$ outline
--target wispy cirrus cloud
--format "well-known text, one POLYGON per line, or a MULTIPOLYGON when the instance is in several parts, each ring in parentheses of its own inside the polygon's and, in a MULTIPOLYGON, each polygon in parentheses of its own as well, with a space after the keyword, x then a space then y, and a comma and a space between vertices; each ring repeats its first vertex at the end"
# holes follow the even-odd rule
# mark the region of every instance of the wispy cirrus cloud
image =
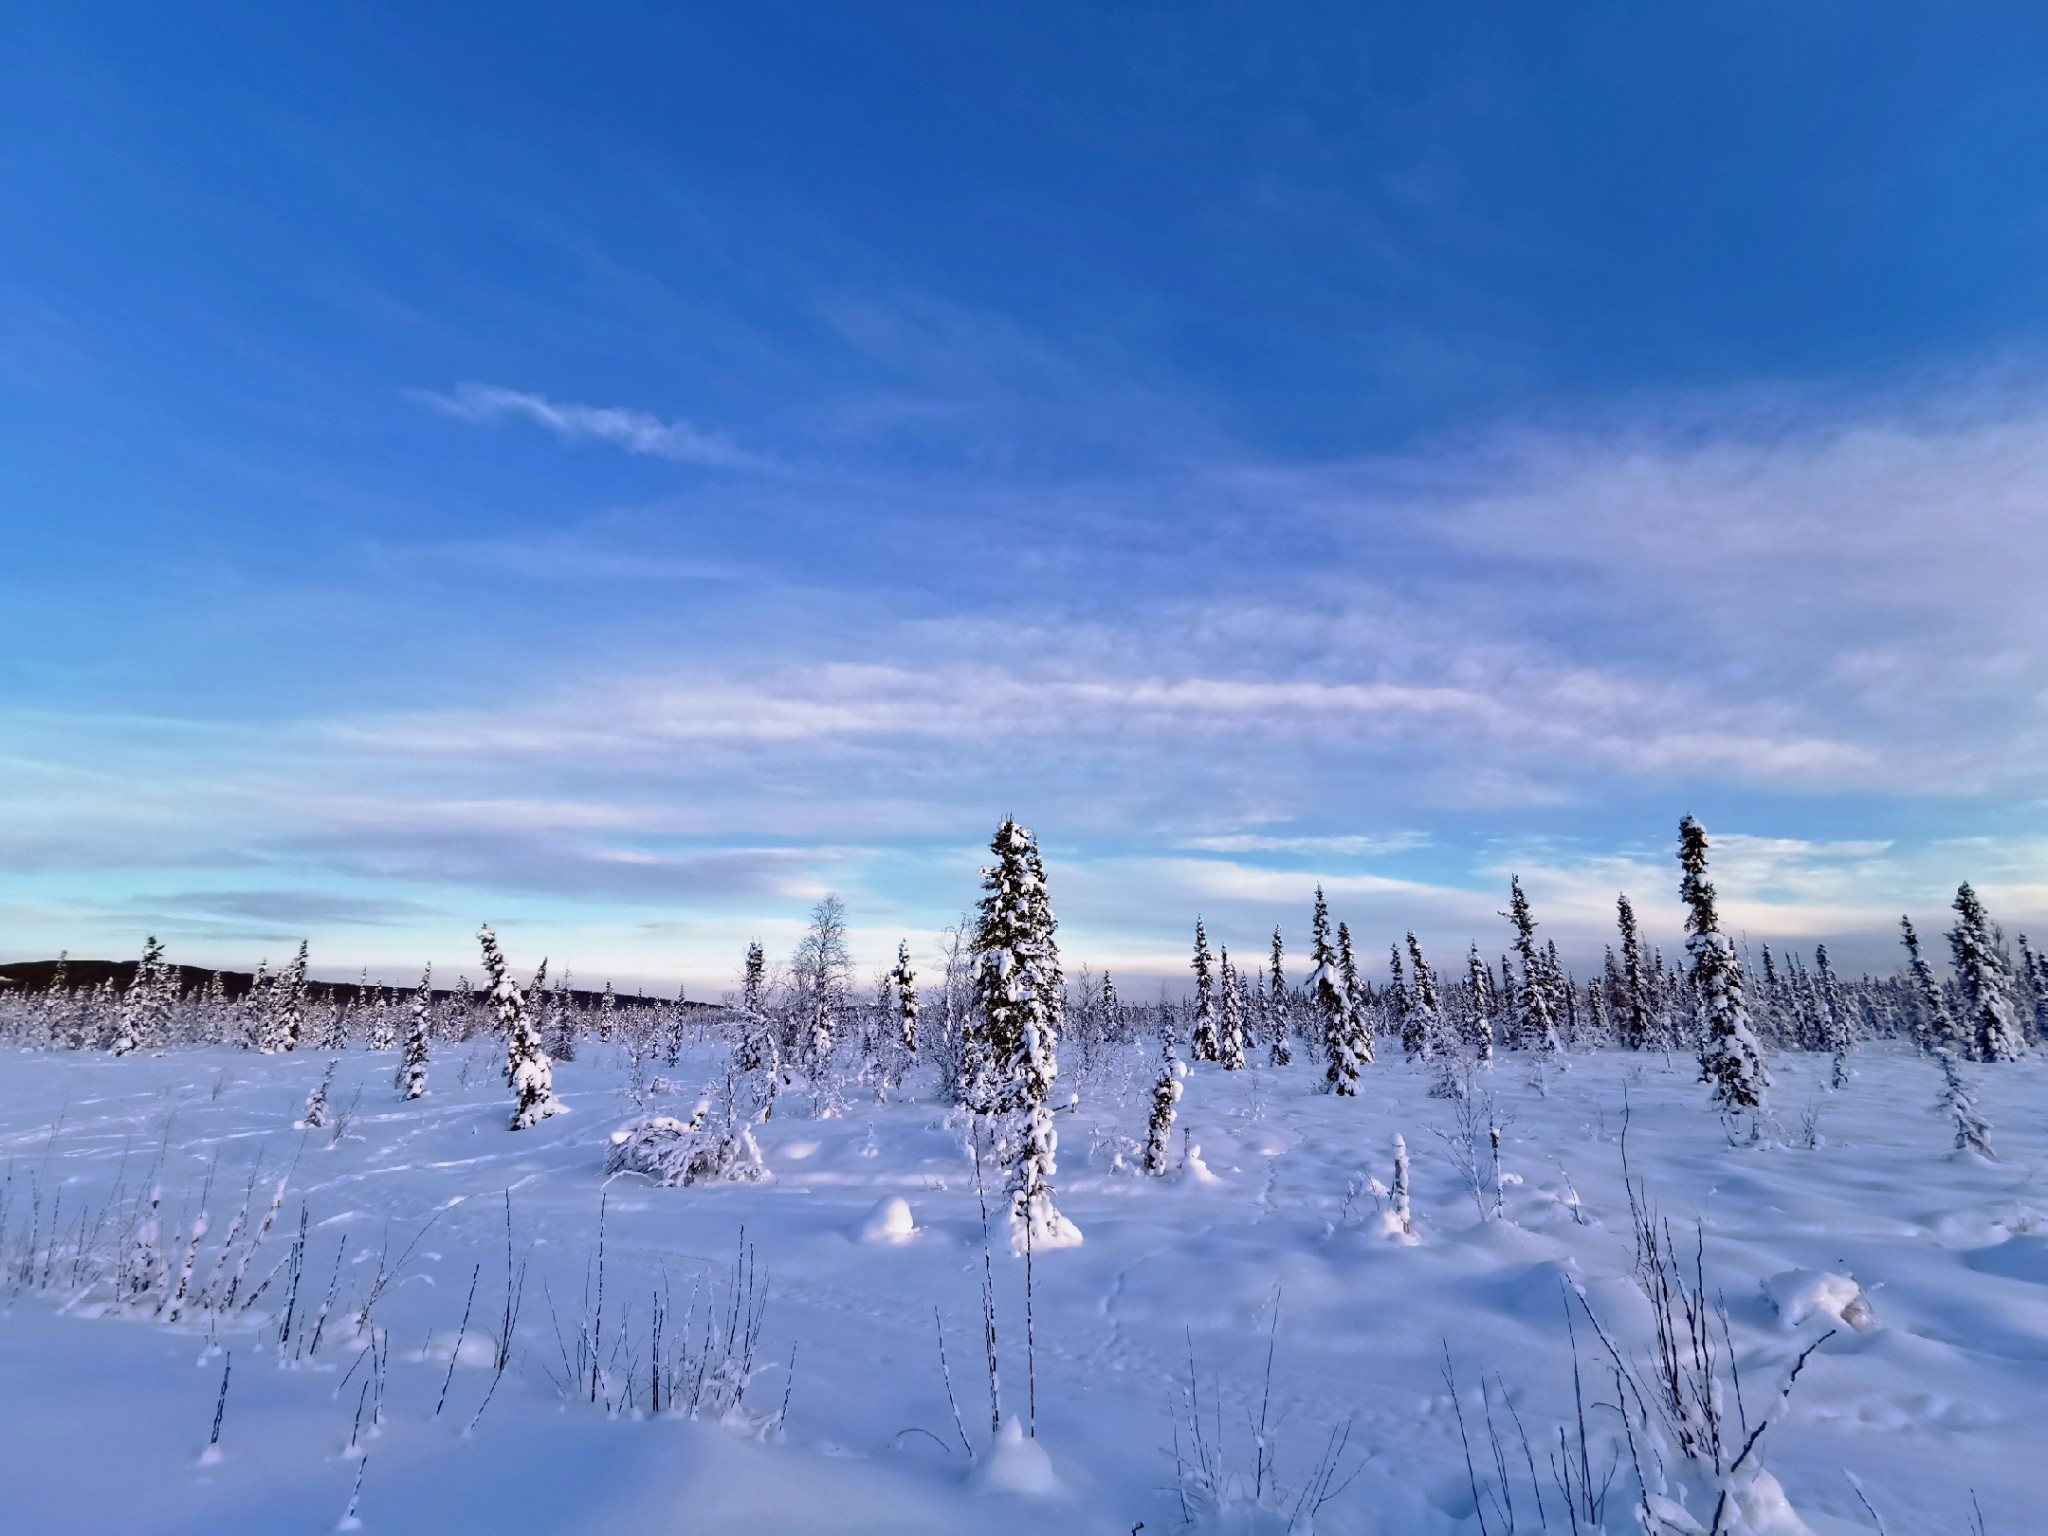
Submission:
POLYGON ((407 392, 413 400, 457 420, 484 425, 517 420, 542 427, 567 443, 598 442, 618 447, 629 453, 708 468, 729 469, 760 469, 768 467, 768 460, 743 450, 725 435, 704 429, 681 417, 666 420, 641 409, 558 402, 540 394, 466 381, 447 392, 416 390, 407 392))
POLYGON ((1356 858, 1404 852, 1426 847, 1431 839, 1422 832, 1403 832, 1378 835, 1295 836, 1252 833, 1202 836, 1185 839, 1178 846, 1190 851, 1230 854, 1260 853, 1264 852, 1356 858))
POLYGON ((601 751, 618 764, 670 756, 683 747, 728 767, 747 757, 775 760, 784 773, 801 760, 941 744, 970 753, 1021 717, 1045 721, 1036 740, 1013 748, 1013 762, 1053 761, 1079 744, 1117 742, 1144 751, 1163 739, 1206 740, 1205 763, 1222 772, 1284 753, 1401 755, 1409 771, 1455 760, 1460 771, 1523 769, 1556 772, 1589 762, 1636 776, 1707 768, 1752 782, 1795 785, 1879 781, 1887 769, 1878 755, 1857 744, 1814 735, 1764 706, 1727 710, 1687 688, 1589 687, 1577 674, 1526 667, 1515 677, 1333 681, 1309 677, 1250 678, 1076 670, 1062 658, 1040 656, 1028 667, 985 662, 919 667, 874 661, 780 668, 740 682, 694 669, 592 678, 518 708, 442 712, 430 723, 413 715, 333 721, 333 736, 353 749, 424 759, 564 761, 601 751))

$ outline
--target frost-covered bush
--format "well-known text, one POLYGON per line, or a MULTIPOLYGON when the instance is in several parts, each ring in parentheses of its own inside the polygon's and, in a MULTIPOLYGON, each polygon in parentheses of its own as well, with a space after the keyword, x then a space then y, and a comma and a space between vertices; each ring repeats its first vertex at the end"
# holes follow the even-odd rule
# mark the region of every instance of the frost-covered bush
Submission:
POLYGON ((761 1182, 770 1176, 753 1133, 753 1118, 733 1112, 729 1090, 725 1111, 713 1121, 710 1100, 701 1100, 688 1122, 666 1114, 637 1117, 613 1133, 607 1163, 609 1173, 639 1173, 664 1186, 761 1182))

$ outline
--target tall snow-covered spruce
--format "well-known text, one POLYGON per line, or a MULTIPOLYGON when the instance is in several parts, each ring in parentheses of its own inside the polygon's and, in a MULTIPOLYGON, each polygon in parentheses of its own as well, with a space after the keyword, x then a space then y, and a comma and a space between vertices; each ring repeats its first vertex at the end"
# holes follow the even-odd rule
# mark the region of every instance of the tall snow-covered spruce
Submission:
POLYGON ((1651 1044, 1652 1018, 1641 939, 1635 912, 1626 894, 1617 896, 1617 919, 1621 946, 1618 995, 1614 999, 1618 1033, 1622 1044, 1633 1050, 1642 1050, 1651 1044))
POLYGON ((1195 1012, 1190 1054, 1198 1061, 1214 1062, 1220 1059, 1213 963, 1202 920, 1197 917, 1192 965, 1195 980, 1195 1012))
POLYGON ((258 1048, 266 1055, 296 1050, 303 1033, 305 1020, 306 976, 309 950, 308 941, 301 941, 294 960, 265 986, 260 976, 251 995, 257 1006, 256 1035, 258 1048))
POLYGON ((1511 876, 1511 907, 1506 914, 1516 933, 1516 950, 1521 963, 1520 981, 1515 991, 1515 1010, 1511 1020, 1509 1044, 1514 1048, 1532 1051, 1546 1058, 1555 1054, 1560 1045, 1546 960, 1534 942, 1535 921, 1517 875, 1511 876))
POLYGON ((1965 1010, 1962 1033, 1969 1052, 1980 1061, 2010 1061, 2025 1053, 2026 1043, 2014 1002, 2012 978, 1999 934, 1970 883, 1962 883, 1952 904, 1958 920, 1948 935, 1958 984, 1965 1010))
POLYGON ((1366 986, 1360 975, 1348 923, 1339 922, 1337 930, 1337 956, 1343 996, 1346 1004, 1345 1027, 1353 1056, 1361 1065, 1370 1064, 1374 1059, 1373 1028, 1366 1006, 1368 1000, 1366 986))
POLYGON ((1951 1048, 1956 1042, 1957 1029, 1946 999, 1923 954, 1917 933, 1908 915, 1901 915, 1902 943, 1908 954, 1910 989, 1914 1006, 1914 1034, 1923 1049, 1933 1052, 1951 1048))
POLYGON ((429 1057, 429 1029, 432 1007, 431 964, 424 971, 410 1008, 406 1024, 398 1085, 405 1100, 416 1100, 426 1095, 429 1057))
POLYGON ((1343 983, 1339 955, 1332 945, 1328 910, 1321 886, 1316 887, 1311 934, 1311 974, 1306 984, 1311 1004, 1322 1031, 1326 1064, 1325 1082, 1328 1091, 1340 1096, 1355 1096, 1361 1065, 1355 1047, 1352 1016, 1354 1006, 1343 983))
POLYGON ((1703 826, 1689 814, 1681 821, 1678 859, 1681 865, 1680 896, 1687 906, 1687 947, 1693 962, 1691 981, 1701 1018, 1700 1056, 1703 1080, 1713 1083, 1715 1100, 1730 1111, 1761 1112, 1765 1105, 1769 1078, 1746 1006, 1744 980, 1735 946, 1719 928, 1714 886, 1707 879, 1708 840, 1703 826))
POLYGON ((1470 946, 1468 954, 1467 991, 1470 1014, 1468 1027, 1477 1063, 1482 1067, 1490 1068, 1493 1063, 1493 1032, 1491 1019, 1494 988, 1489 970, 1475 943, 1470 946))
POLYGON ((895 965, 887 977, 894 1008, 898 1042, 903 1050, 913 1053, 917 1051, 920 1006, 915 973, 910 956, 908 942, 900 939, 895 965))
POLYGON ((1292 1018, 1284 972, 1284 946, 1281 930, 1276 926, 1272 937, 1269 961, 1267 1004, 1267 1026, 1269 1037, 1269 1061, 1272 1066, 1286 1066, 1291 1064, 1290 1034, 1292 1029, 1292 1018))
POLYGON ((1818 1020, 1816 1046, 1831 1055, 1830 1087, 1836 1090, 1846 1086, 1852 1075, 1848 1059, 1858 1043, 1856 1025, 1825 947, 1823 943, 1816 948, 1813 988, 1818 1020))
POLYGON ((739 1012, 739 1037, 734 1048, 736 1064, 744 1072, 766 1072, 772 1080, 780 1076, 779 1046, 775 1029, 767 1007, 767 974, 764 948, 758 941, 751 941, 746 952, 737 1007, 739 1012))
POLYGON ((1000 1118, 999 1147, 1008 1160, 1013 1246, 1018 1250, 1074 1246, 1082 1234, 1054 1205, 1057 1141, 1049 1100, 1057 1075, 1056 1050, 1062 1015, 1063 983, 1042 860, 1030 831, 1007 819, 991 841, 995 862, 983 870, 983 890, 973 942, 973 1012, 992 1070, 989 1097, 977 1107, 1000 1118))
POLYGON ((553 1094, 551 1080, 552 1063, 542 1045, 536 1022, 519 987, 511 978, 495 934, 487 924, 478 933, 489 988, 488 995, 500 1029, 507 1041, 506 1080, 515 1093, 515 1106, 509 1129, 521 1131, 565 1108, 553 1094))
POLYGON ((1246 1049, 1247 1036, 1245 1003, 1240 977, 1230 959, 1227 945, 1220 950, 1220 975, 1221 997, 1218 1038, 1219 1061, 1225 1070, 1243 1070, 1247 1066, 1246 1049))
POLYGON ((109 1051, 118 1057, 145 1047, 163 1045, 171 1023, 168 993, 176 975, 165 962, 163 943, 150 935, 117 1014, 117 1026, 109 1051))

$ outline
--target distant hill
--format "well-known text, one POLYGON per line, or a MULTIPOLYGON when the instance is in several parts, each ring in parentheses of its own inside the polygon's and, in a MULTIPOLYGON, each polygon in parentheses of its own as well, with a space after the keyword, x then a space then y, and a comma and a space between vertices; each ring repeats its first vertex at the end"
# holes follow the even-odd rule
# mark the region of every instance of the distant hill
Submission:
MULTIPOLYGON (((91 991, 110 977, 117 992, 132 984, 139 962, 133 959, 119 961, 68 959, 64 962, 67 986, 75 991, 91 991)), ((52 959, 0 964, 0 992, 31 993, 44 991, 50 986, 59 962, 52 959)), ((184 993, 204 993, 215 972, 190 965, 175 966, 184 993)), ((222 970, 220 974, 225 995, 231 1000, 245 996, 252 988, 253 972, 222 970)), ((309 997, 323 1000, 338 992, 346 996, 358 990, 356 981, 333 982, 309 979, 309 997)), ((656 1006, 672 1000, 619 992, 617 1002, 620 1007, 656 1006)), ((571 994, 581 1006, 595 1007, 602 1001, 602 991, 574 987, 571 994)), ((435 988, 433 995, 438 1002, 455 996, 455 988, 435 988)), ((693 1009, 718 1009, 721 1005, 692 1001, 685 1005, 693 1009)), ((394 994, 409 995, 413 987, 394 987, 394 994)))

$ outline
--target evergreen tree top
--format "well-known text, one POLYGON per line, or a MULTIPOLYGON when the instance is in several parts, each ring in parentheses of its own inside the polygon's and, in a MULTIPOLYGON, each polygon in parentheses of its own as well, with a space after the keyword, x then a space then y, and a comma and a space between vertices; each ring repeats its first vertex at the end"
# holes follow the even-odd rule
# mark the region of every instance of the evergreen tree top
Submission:
POLYGON ((1680 823, 1680 847, 1678 857, 1682 871, 1679 895, 1689 908, 1686 926, 1688 933, 1697 935, 1718 932, 1715 888, 1707 878, 1708 839, 1704 827, 1695 817, 1688 815, 1680 823))

